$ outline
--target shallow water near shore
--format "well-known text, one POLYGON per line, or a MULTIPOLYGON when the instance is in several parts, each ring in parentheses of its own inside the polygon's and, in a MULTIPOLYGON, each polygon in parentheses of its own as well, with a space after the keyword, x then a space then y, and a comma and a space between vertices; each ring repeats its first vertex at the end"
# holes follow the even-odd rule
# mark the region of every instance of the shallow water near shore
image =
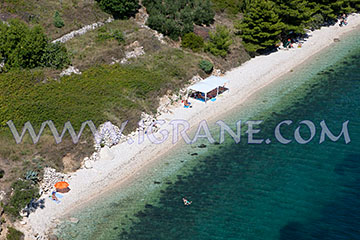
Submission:
MULTIPOLYGON (((99 198, 92 204, 74 214, 80 221, 76 224, 66 222, 58 230, 58 235, 63 239, 137 239, 247 239, 261 240, 360 239, 360 138, 360 32, 355 32, 345 38, 280 80, 257 92, 241 106, 235 109, 223 120, 234 127, 237 120, 263 120, 256 138, 270 139, 271 143, 248 145, 244 136, 238 145, 230 138, 220 145, 206 143, 206 148, 199 148, 201 141, 192 146, 188 145, 177 146, 171 153, 134 177, 130 183, 99 198), (310 143, 302 145, 294 141, 286 145, 277 142, 274 135, 274 129, 278 123, 285 120, 293 120, 292 124, 281 128, 283 137, 294 140, 294 132, 301 120, 311 120, 316 126, 316 135, 310 143), (344 122, 349 120, 348 128, 351 142, 346 145, 343 136, 336 142, 331 142, 328 137, 323 144, 319 144, 321 130, 320 123, 323 119, 334 135, 338 135, 344 122), (192 205, 185 207, 180 199, 184 196, 193 201, 192 205)), ((305 140, 310 136, 308 128, 302 127, 300 132, 305 140)), ((218 135, 218 128, 212 125, 214 137, 218 135)))

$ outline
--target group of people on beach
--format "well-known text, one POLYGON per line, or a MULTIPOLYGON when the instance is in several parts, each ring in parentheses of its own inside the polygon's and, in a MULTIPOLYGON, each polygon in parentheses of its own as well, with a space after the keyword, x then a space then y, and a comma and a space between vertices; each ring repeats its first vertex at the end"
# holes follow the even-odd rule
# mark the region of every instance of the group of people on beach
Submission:
POLYGON ((340 21, 339 25, 340 27, 345 26, 348 24, 347 20, 347 16, 345 13, 340 17, 340 21))

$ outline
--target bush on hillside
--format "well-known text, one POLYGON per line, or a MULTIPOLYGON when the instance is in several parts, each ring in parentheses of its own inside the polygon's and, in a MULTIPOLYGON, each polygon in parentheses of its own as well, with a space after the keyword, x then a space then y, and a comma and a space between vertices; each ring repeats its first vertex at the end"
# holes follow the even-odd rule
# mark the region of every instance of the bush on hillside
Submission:
POLYGON ((30 181, 22 180, 20 179, 18 180, 12 184, 13 192, 9 201, 7 205, 4 206, 4 211, 13 217, 19 217, 19 213, 21 209, 22 209, 28 204, 29 204, 32 199, 40 197, 39 196, 39 191, 37 186, 35 185, 30 181))
POLYGON ((239 13, 243 5, 243 2, 246 0, 212 0, 213 5, 213 9, 214 7, 215 11, 226 12, 231 14, 235 14, 239 13))
POLYGON ((41 61, 41 58, 47 45, 47 38, 42 29, 38 26, 36 26, 31 29, 24 23, 18 20, 11 20, 8 25, 0 22, 0 52, 5 61, 5 66, 11 68, 33 68, 39 66, 41 61))
POLYGON ((142 3, 146 8, 149 14, 147 25, 151 28, 160 32, 166 35, 175 40, 187 33, 192 32, 194 24, 201 25, 203 24, 208 25, 213 23, 215 14, 212 9, 211 4, 209 0, 185 0, 181 1, 175 0, 160 1, 148 0, 143 0, 142 3))
POLYGON ((102 27, 104 28, 101 28, 97 31, 99 32, 97 36, 96 35, 96 40, 100 42, 102 42, 111 39, 115 39, 120 44, 124 43, 125 41, 125 36, 123 32, 119 30, 112 31, 112 30, 108 32, 106 28, 102 27))
POLYGON ((225 57, 229 51, 229 47, 231 46, 232 42, 231 36, 229 30, 224 26, 217 26, 215 32, 210 32, 209 35, 210 39, 208 43, 206 43, 206 45, 205 49, 215 56, 218 56, 225 57))
POLYGON ((100 8, 104 10, 106 12, 113 15, 114 18, 119 19, 126 19, 130 17, 135 15, 140 7, 139 2, 138 0, 96 0, 99 4, 100 8))
POLYGON ((16 229, 12 227, 8 227, 8 232, 6 238, 8 240, 22 240, 24 238, 24 234, 20 231, 19 231, 16 229))
POLYGON ((61 69, 70 65, 70 61, 67 50, 63 44, 58 42, 56 43, 49 43, 46 48, 41 60, 43 66, 57 69, 61 69))
POLYGON ((68 63, 67 53, 65 47, 58 45, 54 45, 48 41, 48 39, 43 30, 39 25, 32 28, 19 20, 11 20, 8 25, 4 23, 0 22, 0 55, 3 59, 5 64, 5 70, 8 70, 16 68, 26 68, 30 69, 42 66, 49 66, 57 68, 68 63), (59 53, 59 56, 55 55, 59 53), (66 61, 63 63, 60 61, 66 61))
POLYGON ((205 73, 209 74, 211 73, 213 69, 213 65, 210 61, 206 60, 201 60, 199 64, 199 66, 205 73))
POLYGON ((116 30, 112 33, 112 37, 116 40, 117 40, 119 44, 121 44, 125 42, 125 37, 123 32, 119 30, 116 30))
POLYGON ((65 25, 63 19, 61 17, 59 12, 57 11, 56 11, 53 18, 55 19, 53 19, 54 23, 54 26, 58 28, 62 28, 65 25))
POLYGON ((184 48, 188 48, 195 52, 200 52, 204 47, 204 42, 203 38, 191 32, 184 35, 182 39, 181 46, 184 48))

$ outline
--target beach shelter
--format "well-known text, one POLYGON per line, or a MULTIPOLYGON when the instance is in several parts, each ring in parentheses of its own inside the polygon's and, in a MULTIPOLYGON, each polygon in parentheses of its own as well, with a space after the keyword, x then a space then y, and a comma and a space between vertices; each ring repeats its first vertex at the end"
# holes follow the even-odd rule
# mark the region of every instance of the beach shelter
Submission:
POLYGON ((211 76, 207 78, 202 81, 202 82, 210 85, 215 86, 215 87, 217 90, 217 96, 219 93, 219 88, 225 86, 225 84, 229 82, 229 80, 223 77, 213 76, 211 76))
POLYGON ((219 93, 219 88, 224 86, 228 81, 227 79, 220 77, 215 76, 211 76, 211 77, 205 79, 195 84, 188 87, 187 90, 188 97, 190 92, 194 92, 203 93, 201 94, 203 97, 203 102, 204 100, 205 104, 208 99, 208 93, 213 91, 216 90, 216 97, 219 93))
POLYGON ((202 81, 204 83, 219 87, 224 85, 229 82, 229 80, 223 77, 213 76, 211 76, 207 78, 202 81))
POLYGON ((61 182, 57 182, 54 186, 55 187, 57 192, 65 193, 70 191, 69 186, 69 184, 68 183, 64 181, 59 181, 61 182))

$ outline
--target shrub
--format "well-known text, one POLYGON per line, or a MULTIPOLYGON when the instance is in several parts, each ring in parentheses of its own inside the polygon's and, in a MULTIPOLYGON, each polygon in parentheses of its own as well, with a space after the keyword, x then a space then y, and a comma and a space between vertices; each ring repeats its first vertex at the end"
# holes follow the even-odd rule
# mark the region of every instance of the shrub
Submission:
POLYGON ((194 19, 194 23, 198 25, 199 25, 203 24, 208 25, 212 23, 215 15, 213 10, 212 9, 211 5, 210 0, 201 0, 197 1, 194 1, 194 15, 193 13, 194 19))
POLYGON ((70 65, 70 61, 67 50, 63 44, 58 42, 56 43, 49 43, 46 48, 41 60, 43 66, 48 67, 59 69, 61 69, 70 65))
POLYGON ((33 68, 39 66, 41 62, 41 58, 47 45, 48 40, 41 27, 36 26, 31 29, 23 22, 19 20, 11 20, 8 25, 0 22, 0 52, 2 56, 5 60, 5 67, 10 69, 11 68, 33 68))
POLYGON ((103 32, 101 31, 97 34, 96 39, 98 42, 102 42, 104 41, 112 38, 111 34, 107 32, 103 32))
POLYGON ((140 8, 139 1, 137 0, 96 0, 99 4, 100 8, 101 8, 106 12, 113 15, 114 18, 121 19, 125 19, 135 15, 139 8, 140 8))
POLYGON ((70 62, 65 47, 59 43, 49 43, 47 38, 42 28, 37 26, 30 28, 24 23, 18 20, 11 20, 8 25, 0 23, 0 54, 5 62, 5 70, 9 70, 15 68, 33 68, 41 66, 60 68, 69 64, 70 62))
POLYGON ((22 240, 24 238, 24 234, 22 232, 17 230, 17 229, 10 227, 8 227, 8 232, 6 238, 8 240, 22 240))
POLYGON ((54 26, 58 28, 62 28, 65 25, 63 19, 61 17, 59 12, 57 11, 56 11, 53 18, 54 26))
POLYGON ((39 180, 38 172, 30 170, 26 172, 25 176, 25 180, 32 181, 35 183, 37 183, 39 180))
POLYGON ((209 74, 211 73, 213 69, 213 65, 210 61, 206 60, 202 60, 201 62, 200 60, 199 66, 204 72, 209 74))
POLYGON ((240 12, 242 7, 243 3, 245 0, 212 0, 213 6, 213 7, 216 11, 225 12, 231 14, 236 14, 240 12))
POLYGON ((143 0, 142 3, 147 9, 149 16, 147 23, 149 27, 158 31, 166 35, 175 40, 187 33, 192 32, 193 30, 194 23, 199 25, 204 24, 208 25, 212 23, 215 15, 213 11, 209 0, 185 0, 181 1, 175 0, 160 1, 148 0, 143 0))
POLYGON ((100 28, 97 37, 96 36, 97 41, 102 42, 110 39, 114 39, 118 41, 119 44, 121 44, 125 42, 125 37, 122 31, 118 30, 113 31, 109 32, 104 28, 100 28))
POLYGON ((19 211, 27 205, 33 199, 39 197, 38 188, 32 182, 23 180, 18 180, 12 184, 13 192, 8 204, 4 207, 4 211, 14 217, 19 217, 19 211))
POLYGON ((213 54, 214 56, 218 56, 225 57, 229 51, 229 48, 232 43, 232 41, 229 30, 224 26, 217 26, 215 32, 210 32, 209 34, 210 40, 206 45, 206 50, 213 54))
POLYGON ((183 36, 181 44, 183 48, 188 48, 195 52, 198 52, 202 50, 204 46, 204 42, 203 38, 193 33, 188 33, 183 36))
POLYGON ((118 30, 115 30, 112 35, 113 38, 118 41, 119 44, 123 43, 125 41, 125 37, 122 31, 118 30))

